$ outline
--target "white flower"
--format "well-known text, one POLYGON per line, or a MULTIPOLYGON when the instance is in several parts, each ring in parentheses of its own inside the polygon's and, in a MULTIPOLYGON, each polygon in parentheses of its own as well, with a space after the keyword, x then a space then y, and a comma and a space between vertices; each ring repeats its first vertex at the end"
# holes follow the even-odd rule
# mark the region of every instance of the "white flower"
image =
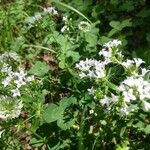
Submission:
POLYGON ((49 8, 44 8, 44 12, 50 13, 50 14, 54 15, 58 15, 58 11, 54 9, 56 8, 54 7, 47 7, 49 8))
POLYGON ((12 71, 12 67, 8 64, 4 63, 2 68, 1 71, 2 72, 6 73, 10 73, 12 71))
POLYGON ((136 98, 133 93, 133 89, 129 89, 128 91, 124 91, 123 93, 124 99, 126 102, 130 102, 130 100, 136 100, 136 98))
POLYGON ((16 83, 17 88, 20 88, 21 86, 26 84, 26 82, 25 82, 21 79, 17 79, 19 80, 15 80, 14 83, 16 83))
POLYGON ((107 47, 109 49, 115 48, 119 46, 120 45, 122 45, 122 42, 119 40, 111 40, 113 41, 109 41, 109 42, 104 44, 104 47, 107 47))
POLYGON ((26 78, 24 77, 28 74, 21 68, 19 68, 19 72, 15 72, 14 74, 17 78, 18 76, 18 80, 22 80, 26 78))
POLYGON ((122 93, 126 102, 129 102, 131 100, 135 100, 139 98, 140 100, 144 100, 145 98, 150 99, 150 84, 147 80, 146 82, 143 77, 138 77, 139 76, 135 77, 129 77, 126 79, 120 84, 119 89, 122 93), (133 90, 134 90, 136 94, 135 96, 133 90))
POLYGON ((77 68, 81 71, 79 75, 80 76, 84 77, 85 76, 91 78, 102 78, 106 75, 105 72, 105 64, 102 62, 92 59, 87 59, 84 61, 80 61, 77 65, 76 63, 76 68, 77 68))
POLYGON ((90 110, 89 113, 89 114, 93 114, 94 112, 94 110, 90 110))
POLYGON ((21 108, 22 110, 23 105, 22 101, 18 99, 14 99, 10 97, 2 96, 0 98, 0 118, 7 121, 9 119, 11 119, 19 117, 20 113, 21 113, 21 108))
POLYGON ((110 97, 109 99, 106 95, 103 99, 99 99, 101 100, 99 101, 102 106, 106 106, 104 105, 109 106, 111 102, 110 97))
POLYGON ((91 27, 91 26, 88 22, 84 21, 81 21, 78 26, 78 27, 81 31, 86 32, 90 31, 91 27))
POLYGON ((143 63, 145 63, 142 59, 138 58, 134 58, 134 59, 136 66, 137 67, 138 67, 143 63))
POLYGON ((62 33, 66 31, 69 31, 69 27, 66 25, 62 27, 61 30, 62 33))
POLYGON ((92 95, 94 94, 96 90, 92 87, 93 88, 91 88, 87 90, 91 96, 92 95))
POLYGON ((123 115, 127 115, 132 111, 129 106, 125 104, 120 110, 121 114, 123 115))
POLYGON ((148 70, 144 68, 142 68, 141 71, 142 72, 140 76, 142 76, 142 77, 146 75, 146 73, 150 71, 150 70, 148 70))
POLYGON ((68 17, 67 16, 63 16, 63 19, 62 20, 66 22, 68 19, 68 17))
POLYGON ((145 101, 143 101, 144 107, 145 110, 148 111, 150 110, 150 103, 149 103, 145 101))
POLYGON ((101 55, 108 58, 111 58, 111 52, 107 50, 104 48, 99 52, 100 57, 101 55))
POLYGON ((17 53, 15 52, 9 52, 9 57, 10 57, 15 60, 18 61, 19 59, 19 57, 17 53))
POLYGON ((8 76, 2 81, 2 83, 4 87, 8 86, 12 79, 12 77, 8 76))
POLYGON ((34 76, 33 75, 26 78, 27 83, 28 82, 30 82, 34 80, 34 76))
POLYGON ((17 88, 10 91, 13 93, 13 97, 15 97, 19 96, 20 97, 21 96, 20 93, 19 89, 17 88))
POLYGON ((129 68, 133 66, 134 65, 134 61, 132 60, 127 59, 126 62, 122 62, 122 65, 127 68, 129 68))

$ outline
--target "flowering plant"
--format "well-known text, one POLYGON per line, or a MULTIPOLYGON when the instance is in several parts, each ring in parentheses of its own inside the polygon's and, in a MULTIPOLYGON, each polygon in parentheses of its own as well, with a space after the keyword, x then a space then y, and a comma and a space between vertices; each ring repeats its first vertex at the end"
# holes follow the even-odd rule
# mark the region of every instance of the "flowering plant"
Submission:
MULTIPOLYGON (((86 60, 82 60, 75 66, 79 71, 79 75, 82 80, 87 79, 91 80, 91 88, 87 89, 88 93, 93 97, 95 104, 88 113, 94 114, 96 118, 100 118, 100 128, 102 132, 106 132, 105 131, 106 126, 112 126, 116 127, 121 126, 117 122, 123 122, 127 125, 124 126, 127 130, 123 129, 123 127, 119 130, 121 135, 126 134, 122 142, 127 144, 128 146, 131 144, 124 142, 127 140, 129 143, 128 137, 130 133, 127 128, 134 126, 135 119, 134 116, 144 114, 150 111, 150 81, 146 77, 149 71, 141 65, 145 62, 139 58, 134 58, 133 60, 125 59, 120 49, 122 43, 118 40, 113 40, 103 45, 103 49, 99 53, 99 60, 86 58, 86 60)), ((145 130, 139 127, 139 130, 145 130)), ((115 138, 115 142, 117 142, 117 138, 115 138)), ((138 126, 135 127, 138 128, 138 126)))
POLYGON ((25 87, 25 85, 34 80, 34 76, 27 76, 27 73, 23 70, 25 69, 21 68, 19 63, 20 59, 16 52, 6 52, 5 53, 0 55, 0 64, 1 68, 0 75, 1 92, 0 101, 0 118, 5 120, 14 118, 19 116, 21 112, 21 110, 23 106, 22 100, 19 98, 22 96, 20 91, 25 87))

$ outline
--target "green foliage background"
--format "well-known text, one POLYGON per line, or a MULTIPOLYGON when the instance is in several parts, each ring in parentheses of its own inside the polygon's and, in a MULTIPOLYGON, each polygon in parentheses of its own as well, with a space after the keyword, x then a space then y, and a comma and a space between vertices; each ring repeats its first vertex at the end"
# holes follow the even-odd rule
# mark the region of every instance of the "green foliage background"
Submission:
MULTIPOLYGON (((102 115, 98 120, 94 117, 90 118, 87 109, 95 107, 93 101, 88 95, 86 91, 90 81, 81 82, 74 67, 79 60, 87 57, 96 58, 99 51, 103 44, 112 39, 119 39, 123 41, 124 53, 128 58, 139 57, 146 61, 146 66, 150 65, 150 0, 65 0, 60 1, 54 0, 2 0, 0 2, 0 53, 11 50, 15 51, 23 57, 23 62, 30 74, 34 74, 43 81, 43 86, 36 91, 34 97, 27 98, 27 102, 29 100, 37 99, 39 105, 34 104, 31 113, 31 119, 29 119, 32 124, 31 130, 33 134, 30 144, 39 147, 46 145, 47 149, 51 150, 68 149, 90 150, 99 149, 110 149, 125 150, 129 139, 131 143, 131 149, 142 149, 146 150, 150 149, 149 140, 150 127, 146 125, 144 116, 134 116, 139 117, 141 121, 137 120, 133 123, 121 119, 117 122, 112 122, 108 120, 107 125, 102 115), (36 24, 38 25, 29 30, 25 21, 27 17, 32 16, 37 12, 41 12, 44 8, 52 5, 56 7, 59 13, 59 16, 44 16, 41 21, 36 24), (62 16, 66 15, 72 19, 70 23, 72 27, 71 31, 67 33, 61 33, 60 30, 63 25, 62 16), (90 31, 85 33, 78 30, 77 26, 81 20, 90 21, 92 27, 90 31), (97 126, 94 121, 100 122, 100 125, 105 128, 106 133, 103 132, 99 135, 90 134, 91 126, 97 126), (38 117, 33 115, 37 112, 39 106, 41 111, 38 117), (125 130, 127 127, 130 131, 130 136, 125 130), (44 106, 49 103, 48 107, 44 106), (129 126, 124 126, 125 123, 129 126)), ((1 142, 2 149, 6 148, 4 145, 10 144, 1 142)), ((94 128, 94 132, 98 134, 98 129, 94 128)), ((19 144, 18 149, 22 148, 19 144)), ((13 143, 17 144, 19 140, 13 143)))

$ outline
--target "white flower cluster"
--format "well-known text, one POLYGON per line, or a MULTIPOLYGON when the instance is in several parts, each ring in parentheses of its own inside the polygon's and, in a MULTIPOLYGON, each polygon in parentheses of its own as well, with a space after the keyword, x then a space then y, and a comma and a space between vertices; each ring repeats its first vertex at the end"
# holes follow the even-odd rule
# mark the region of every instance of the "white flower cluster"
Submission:
POLYGON ((89 78, 102 79, 101 81, 107 83, 104 85, 110 86, 114 86, 107 80, 107 76, 106 66, 107 64, 107 68, 109 63, 116 63, 123 66, 124 70, 127 75, 126 79, 120 83, 119 87, 115 86, 116 90, 114 93, 118 93, 115 95, 109 91, 108 93, 105 91, 100 91, 94 88, 88 89, 89 94, 93 95, 95 99, 99 99, 98 95, 102 95, 100 96, 100 101, 101 106, 107 108, 107 110, 112 110, 113 106, 117 107, 117 110, 122 114, 127 115, 130 113, 142 108, 147 111, 149 111, 150 109, 150 82, 144 79, 145 76, 150 70, 144 69, 146 68, 141 68, 141 64, 146 62, 139 58, 135 58, 132 60, 126 59, 128 60, 123 61, 123 56, 121 52, 119 51, 118 46, 121 45, 121 41, 115 40, 114 40, 104 44, 104 48, 99 52, 99 55, 103 57, 103 61, 91 59, 87 59, 84 61, 80 61, 76 66, 79 70, 79 76, 82 78, 87 77, 89 78), (96 93, 100 92, 99 94, 96 93))
POLYGON ((0 73, 3 78, 1 79, 2 81, 1 83, 4 88, 10 87, 9 88, 10 90, 13 95, 13 97, 21 96, 20 93, 19 89, 24 85, 26 85, 26 83, 34 80, 34 76, 27 76, 27 73, 23 70, 25 69, 20 68, 18 69, 17 67, 17 71, 12 70, 14 69, 12 65, 12 64, 11 65, 5 62, 8 62, 13 63, 8 59, 11 58, 18 61, 19 57, 16 53, 10 52, 11 53, 7 52, 1 55, 0 56, 1 60, 0 64, 1 68, 0 69, 1 73, 0 73), (16 57, 11 57, 14 56, 16 57), (18 59, 15 59, 16 58, 18 59))
POLYGON ((118 49, 118 46, 122 44, 122 42, 118 40, 114 40, 112 41, 107 42, 109 43, 105 43, 103 47, 104 47, 99 53, 100 56, 103 56, 104 60, 106 64, 113 62, 116 62, 116 60, 117 60, 117 64, 118 62, 118 61, 122 59, 122 57, 123 57, 121 53, 118 49), (115 59, 116 57, 120 59, 118 59, 115 59))
POLYGON ((58 11, 54 8, 56 7, 47 7, 49 8, 44 8, 44 12, 54 15, 58 15, 58 11))
POLYGON ((6 120, 16 118, 20 115, 22 107, 23 107, 23 104, 21 100, 17 99, 13 99, 9 97, 5 96, 0 96, 0 118, 4 120, 6 120))
POLYGON ((83 77, 98 78, 102 78, 106 76, 105 66, 109 63, 112 62, 111 59, 114 54, 115 56, 115 52, 113 55, 113 50, 117 48, 117 46, 121 44, 121 41, 115 40, 112 41, 105 44, 103 49, 99 53, 100 57, 101 55, 105 58, 104 59, 103 61, 98 61, 94 59, 86 59, 84 62, 83 60, 81 61, 77 64, 76 65, 76 69, 77 67, 80 71, 79 75, 82 79, 83 77))
POLYGON ((44 11, 42 12, 36 12, 34 16, 29 16, 31 17, 26 18, 26 23, 27 21, 28 27, 29 29, 35 26, 38 21, 40 21, 45 14, 46 13, 47 14, 48 13, 52 15, 58 15, 58 14, 57 10, 53 7, 47 7, 49 8, 44 8, 44 11))
POLYGON ((64 16, 62 20, 63 21, 65 25, 61 28, 61 31, 62 33, 66 31, 69 31, 70 22, 72 21, 71 17, 69 20, 67 16, 64 16))
MULTIPOLYGON (((149 103, 146 101, 150 99, 150 82, 146 81, 145 81, 143 77, 136 77, 130 76, 132 77, 127 77, 127 79, 126 79, 120 84, 119 89, 122 93, 123 99, 125 102, 125 103, 129 103, 129 105, 131 101, 135 101, 135 100, 137 101, 138 99, 138 103, 144 103, 144 105, 149 103)), ((149 104, 150 106, 150 101, 149 104)), ((145 108, 147 111, 146 107, 145 108)))
POLYGON ((79 75, 82 79, 83 77, 96 78, 101 78, 105 77, 105 64, 103 62, 92 59, 87 59, 84 61, 80 61, 77 65, 76 63, 76 68, 77 68, 81 71, 79 75))
POLYGON ((119 97, 114 95, 115 94, 111 94, 111 97, 107 97, 105 94, 104 98, 100 99, 100 104, 103 106, 108 106, 106 107, 110 108, 110 105, 115 103, 115 101, 116 103, 119 97))
POLYGON ((0 55, 0 62, 2 62, 3 63, 5 59, 10 58, 16 61, 19 61, 20 60, 18 54, 15 52, 13 52, 9 51, 11 52, 6 52, 0 55))
POLYGON ((89 23, 85 21, 81 21, 78 26, 78 27, 81 31, 86 32, 90 31, 91 27, 90 23, 89 23))
POLYGON ((138 58, 134 58, 134 60, 130 60, 128 59, 124 62, 122 62, 122 65, 127 68, 128 68, 128 69, 133 67, 136 66, 137 68, 143 63, 145 63, 142 59, 138 58))
MULTIPOLYGON (((1 92, 6 94, 4 95, 0 95, 0 98, 3 100, 0 100, 0 118, 4 119, 5 117, 8 118, 10 118, 4 115, 3 117, 3 113, 6 114, 6 112, 5 108, 6 109, 7 107, 4 108, 4 113, 3 110, 3 104, 4 99, 8 99, 8 103, 9 105, 14 103, 14 106, 18 104, 22 104, 22 102, 17 100, 20 96, 21 98, 21 92, 22 87, 28 83, 34 80, 34 76, 27 76, 27 74, 24 69, 19 67, 19 61, 20 59, 18 55, 14 52, 5 52, 5 53, 0 55, 0 82, 1 90, 4 92, 1 92), (13 98, 15 99, 11 101, 11 98, 13 98), (9 102, 10 100, 10 104, 9 102)), ((9 117, 12 118, 13 118, 13 116, 9 117)), ((18 106, 21 108, 23 107, 18 106)), ((8 115, 9 113, 7 112, 7 113, 8 115)), ((8 110, 9 112, 9 107, 8 110)), ((10 110, 13 111, 15 110, 10 110)))

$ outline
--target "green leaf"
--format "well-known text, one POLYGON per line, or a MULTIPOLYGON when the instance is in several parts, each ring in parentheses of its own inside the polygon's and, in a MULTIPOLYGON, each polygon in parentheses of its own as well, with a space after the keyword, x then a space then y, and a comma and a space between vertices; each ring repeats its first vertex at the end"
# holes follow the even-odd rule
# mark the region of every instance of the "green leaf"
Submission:
POLYGON ((36 62, 29 71, 30 74, 33 74, 41 77, 42 76, 43 76, 48 73, 49 69, 48 65, 44 62, 38 61, 36 61, 36 62))
POLYGON ((43 120, 44 118, 45 122, 50 123, 58 120, 59 119, 63 118, 63 109, 57 105, 55 104, 50 104, 43 114, 43 120))
POLYGON ((139 17, 145 18, 150 16, 150 9, 143 9, 136 15, 139 17))
POLYGON ((67 109, 65 108, 68 107, 72 104, 76 104, 77 103, 77 99, 74 97, 65 97, 59 102, 59 106, 63 108, 63 109, 67 109))
POLYGON ((38 147, 40 147, 44 144, 42 140, 37 140, 36 138, 32 138, 29 143, 30 144, 33 146, 38 147))
POLYGON ((123 146, 117 145, 117 146, 116 150, 128 150, 128 147, 124 145, 123 146))
POLYGON ((144 129, 143 127, 143 131, 147 134, 150 134, 150 125, 147 125, 144 129))
POLYGON ((57 125, 63 130, 66 130, 73 126, 74 122, 75 124, 75 119, 71 119, 68 121, 62 120, 64 119, 60 119, 57 121, 57 125))
POLYGON ((121 23, 118 21, 111 21, 109 24, 110 26, 117 30, 120 30, 121 28, 121 23))
POLYGON ((97 35, 94 34, 90 32, 86 32, 88 33, 85 33, 85 38, 88 43, 91 47, 95 46, 97 43, 97 39, 98 39, 97 35))
POLYGON ((127 20, 123 20, 121 23, 122 29, 126 27, 131 27, 132 26, 131 19, 125 19, 127 20))
POLYGON ((73 63, 78 61, 80 57, 79 53, 77 52, 71 51, 67 51, 66 53, 66 57, 71 57, 73 61, 73 63))
POLYGON ((123 127, 122 129, 121 127, 120 136, 122 139, 124 132, 125 134, 126 127, 123 127))

